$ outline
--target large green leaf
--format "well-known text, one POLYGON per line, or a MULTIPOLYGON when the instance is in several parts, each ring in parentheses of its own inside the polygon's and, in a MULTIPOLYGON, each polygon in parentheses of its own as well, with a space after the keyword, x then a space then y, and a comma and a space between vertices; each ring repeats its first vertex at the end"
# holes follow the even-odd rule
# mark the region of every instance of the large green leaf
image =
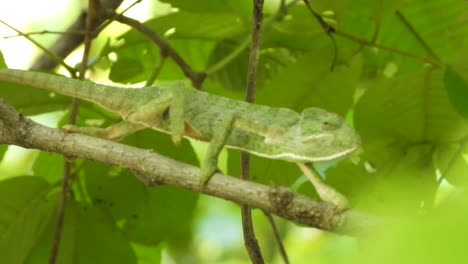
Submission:
POLYGON ((178 235, 191 225, 194 211, 197 200, 198 194, 190 191, 170 186, 158 186, 148 189, 145 193, 145 199, 144 204, 125 224, 123 228, 127 236, 136 242, 150 245, 154 245, 160 242, 171 238, 178 235))
POLYGON ((63 168, 62 164, 64 161, 64 157, 61 155, 56 153, 41 151, 37 157, 34 163, 33 169, 34 175, 40 177, 44 179, 51 184, 58 183, 63 176, 63 168))
POLYGON ((229 11, 232 3, 228 3, 231 2, 235 2, 233 1, 229 1, 209 0, 205 0, 202 5, 200 2, 193 1, 177 0, 164 0, 161 2, 169 3, 174 7, 179 8, 185 11, 193 11, 205 13, 214 12, 218 12, 229 11))
MULTIPOLYGON (((438 56, 444 61, 458 57, 462 54, 466 54, 468 47, 468 23, 466 23, 466 17, 468 14, 468 10, 464 1, 450 0, 433 0, 429 1, 421 0, 412 0, 402 11, 403 15, 408 19, 411 24, 425 42, 434 52, 438 56)), ((401 44, 401 39, 391 44, 401 44)), ((398 34, 396 31, 392 34, 398 34)))
POLYGON ((110 212, 115 220, 119 220, 129 218, 139 210, 145 198, 145 188, 143 184, 137 180, 135 176, 130 173, 118 168, 113 167, 100 163, 85 161, 83 169, 83 175, 87 194, 94 204, 110 212))
MULTIPOLYGON (((81 205, 72 200, 68 200, 65 212, 65 220, 62 232, 62 238, 57 257, 57 263, 74 263, 78 264, 93 263, 137 263, 135 254, 130 244, 119 229, 117 228, 113 219, 104 211, 97 207, 81 205)), ((48 227, 46 234, 34 249, 29 259, 28 263, 42 263, 46 262, 50 254, 50 245, 52 244, 56 221, 52 221, 48 227)))
MULTIPOLYGON (((435 172, 436 166, 444 172, 447 166, 443 161, 451 158, 442 156, 447 155, 457 160, 461 157, 453 157, 453 153, 439 151, 446 148, 445 144, 452 144, 458 140, 465 138, 468 133, 468 126, 451 106, 443 85, 443 69, 427 69, 391 79, 382 79, 367 84, 367 91, 358 103, 355 113, 356 127, 362 136, 366 152, 363 158, 375 172, 368 178, 373 179, 375 184, 369 192, 374 192, 373 202, 385 199, 392 210, 397 210, 400 199, 409 201, 405 205, 412 206, 413 211, 417 207, 418 201, 408 197, 419 199, 427 206, 431 204, 436 189, 435 182, 435 172), (435 150, 439 153, 438 160, 435 164, 432 159, 435 150), (418 186, 417 190, 412 190, 413 186, 418 186)), ((461 151, 456 155, 464 155, 461 151)))
POLYGON ((444 82, 447 93, 451 102, 453 106, 461 116, 468 120, 468 106, 467 102, 468 94, 468 82, 456 71, 451 67, 447 67, 444 74, 444 82))
POLYGON ((7 68, 7 66, 4 59, 3 53, 0 51, 0 68, 7 68))
POLYGON ((367 90, 356 107, 355 120, 357 128, 364 140, 370 140, 378 138, 396 138, 412 142, 448 142, 461 139, 468 134, 468 126, 452 107, 443 84, 443 69, 429 69, 419 71, 392 79, 383 78, 366 84, 367 90))
POLYGON ((345 115, 353 102, 353 95, 356 87, 362 64, 362 60, 360 56, 356 56, 352 58, 344 64, 335 65, 333 70, 329 69, 333 64, 334 50, 329 46, 316 47, 314 52, 311 51, 298 58, 297 62, 291 65, 272 79, 265 88, 259 91, 257 103, 281 107, 287 107, 297 110, 301 110, 308 107, 318 106, 340 114, 345 115))
POLYGON ((165 156, 194 165, 198 165, 198 161, 191 145, 187 139, 183 139, 180 145, 176 146, 172 141, 170 135, 149 129, 146 129, 130 135, 123 142, 140 148, 147 149, 154 149, 158 153, 165 156))
POLYGON ((24 263, 34 247, 40 240, 55 210, 53 210, 57 203, 56 196, 47 196, 52 187, 45 181, 39 177, 27 176, 22 177, 17 177, 0 182, 0 253, 2 262, 14 264, 24 263))
POLYGON ((168 39, 192 39, 216 41, 232 37, 244 32, 247 33, 245 26, 235 13, 228 12, 206 13, 194 13, 181 11, 174 13, 145 22, 145 24, 160 34, 164 34, 167 30, 172 30, 173 32, 169 34, 168 39))
POLYGON ((465 245, 468 241, 468 229, 466 223, 468 219, 467 209, 468 207, 468 200, 465 194, 461 192, 445 203, 441 207, 419 217, 412 215, 397 219, 397 223, 382 226, 365 236, 359 242, 359 254, 343 263, 368 264, 378 263, 385 264, 391 264, 395 263, 406 264, 447 263, 464 263, 468 261, 465 245))
POLYGON ((4 81, 0 81, 0 97, 3 98, 17 110, 26 115, 32 115, 47 112, 66 109, 71 102, 71 98, 39 89, 31 86, 9 83, 4 81))
POLYGON ((454 143, 441 146, 436 150, 434 157, 434 161, 436 165, 439 169, 442 176, 452 184, 462 186, 466 186, 468 183, 468 159, 466 158, 468 154, 468 145, 466 140, 459 142, 454 142, 454 143))

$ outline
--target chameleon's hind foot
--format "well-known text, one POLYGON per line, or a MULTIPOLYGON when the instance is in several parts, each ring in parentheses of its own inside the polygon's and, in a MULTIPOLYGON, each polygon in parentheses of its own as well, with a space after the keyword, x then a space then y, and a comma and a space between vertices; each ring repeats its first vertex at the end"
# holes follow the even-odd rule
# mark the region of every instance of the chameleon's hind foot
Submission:
POLYGON ((62 127, 66 132, 71 133, 78 133, 96 137, 103 138, 108 138, 108 133, 105 128, 91 127, 79 127, 71 124, 67 124, 62 127))
POLYGON ((74 125, 68 124, 62 127, 66 132, 75 133, 79 133, 84 134, 95 137, 111 140, 118 141, 131 134, 144 128, 144 126, 139 124, 134 124, 123 121, 110 126, 105 128, 93 127, 79 127, 74 125))

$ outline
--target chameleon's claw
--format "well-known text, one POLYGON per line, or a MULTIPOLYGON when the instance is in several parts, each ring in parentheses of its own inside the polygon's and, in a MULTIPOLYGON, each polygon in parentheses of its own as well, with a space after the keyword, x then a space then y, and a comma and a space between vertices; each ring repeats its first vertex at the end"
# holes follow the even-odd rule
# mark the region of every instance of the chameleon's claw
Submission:
POLYGON ((205 187, 208 182, 213 175, 214 173, 218 171, 217 167, 203 166, 202 166, 199 177, 199 186, 203 188, 204 187, 205 187))
POLYGON ((62 129, 68 133, 72 132, 76 132, 77 131, 76 127, 77 128, 75 125, 67 124, 63 126, 62 129))
POLYGON ((175 145, 178 146, 181 144, 182 139, 182 135, 178 135, 172 134, 172 140, 175 145))

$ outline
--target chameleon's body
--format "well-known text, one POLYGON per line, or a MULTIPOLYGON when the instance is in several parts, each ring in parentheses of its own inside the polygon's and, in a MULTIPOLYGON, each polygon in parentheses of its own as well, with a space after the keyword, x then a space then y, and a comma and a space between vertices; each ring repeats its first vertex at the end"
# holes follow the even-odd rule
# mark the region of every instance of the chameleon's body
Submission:
POLYGON ((125 122, 117 124, 106 129, 69 127, 69 130, 94 134, 113 139, 120 138, 128 134, 144 128, 149 128, 166 132, 171 134, 174 142, 178 143, 182 137, 186 136, 210 142, 208 153, 202 168, 202 178, 203 184, 216 169, 217 156, 224 145, 231 148, 243 150, 259 156, 301 163, 333 160, 354 151, 360 144, 359 136, 342 118, 337 115, 318 108, 309 108, 300 113, 284 108, 279 108, 257 105, 230 99, 175 85, 168 87, 148 87, 140 89, 133 89, 101 85, 86 81, 81 81, 53 75, 16 70, 0 69, 0 80, 28 85, 93 102, 109 110, 120 114, 125 122))

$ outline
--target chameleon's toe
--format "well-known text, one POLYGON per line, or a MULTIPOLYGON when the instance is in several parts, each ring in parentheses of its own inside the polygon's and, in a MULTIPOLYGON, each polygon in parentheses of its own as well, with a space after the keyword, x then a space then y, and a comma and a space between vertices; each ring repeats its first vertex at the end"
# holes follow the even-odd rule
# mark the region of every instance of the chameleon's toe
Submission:
POLYGON ((181 136, 183 135, 176 135, 172 134, 172 140, 175 145, 179 146, 181 143, 183 137, 181 136))
POLYGON ((218 170, 216 167, 212 168, 206 168, 206 167, 201 169, 199 177, 199 186, 202 187, 206 186, 206 185, 215 172, 219 171, 218 170))
POLYGON ((67 124, 65 125, 61 128, 67 132, 72 133, 77 131, 77 126, 69 124, 67 124))

